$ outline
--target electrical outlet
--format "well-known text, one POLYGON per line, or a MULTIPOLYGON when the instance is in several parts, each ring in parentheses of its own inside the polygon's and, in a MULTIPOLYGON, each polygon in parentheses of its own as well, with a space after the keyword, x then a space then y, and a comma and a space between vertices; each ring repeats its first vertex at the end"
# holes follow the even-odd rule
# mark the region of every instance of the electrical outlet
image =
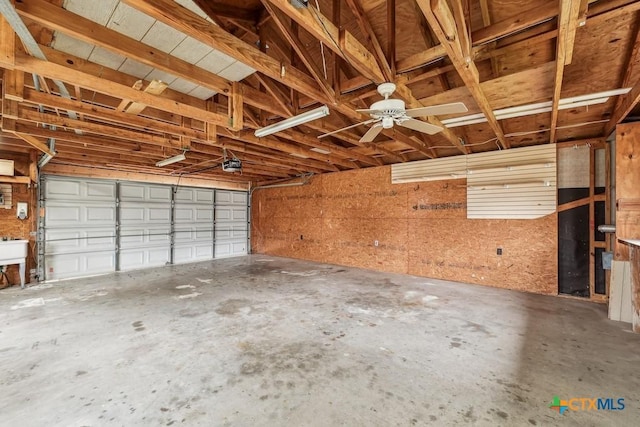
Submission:
POLYGON ((377 247, 379 246, 379 241, 377 240, 374 241, 374 246, 377 247))
POLYGON ((501 248, 497 248, 497 255, 500 256, 503 254, 503 249, 501 248))

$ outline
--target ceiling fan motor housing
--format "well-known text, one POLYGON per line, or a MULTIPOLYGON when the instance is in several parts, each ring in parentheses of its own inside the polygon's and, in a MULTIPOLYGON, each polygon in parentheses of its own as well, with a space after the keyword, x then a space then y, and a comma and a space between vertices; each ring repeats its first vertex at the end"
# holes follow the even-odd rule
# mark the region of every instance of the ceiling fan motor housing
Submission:
POLYGON ((397 99, 387 99, 379 101, 372 104, 370 108, 372 110, 377 110, 376 113, 371 113, 371 116, 375 118, 388 117, 393 117, 398 116, 404 114, 405 110, 405 104, 403 100, 397 99))

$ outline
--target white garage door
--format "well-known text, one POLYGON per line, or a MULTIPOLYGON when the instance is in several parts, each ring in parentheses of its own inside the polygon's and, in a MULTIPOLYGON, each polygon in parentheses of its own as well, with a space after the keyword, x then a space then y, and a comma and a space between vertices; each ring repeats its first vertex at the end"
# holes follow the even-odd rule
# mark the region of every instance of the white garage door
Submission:
POLYGON ((171 211, 172 187, 137 183, 119 183, 119 198, 120 246, 119 269, 126 270, 165 265, 171 261, 171 211))
POLYGON ((45 240, 44 249, 44 271, 46 279, 77 277, 115 271, 116 265, 115 249, 116 245, 116 182, 50 178, 44 183, 43 196, 46 215, 40 220, 41 234, 45 240))
POLYGON ((174 222, 175 226, 174 239, 174 263, 182 263, 210 259, 214 257, 213 247, 214 197, 214 189, 179 188, 175 194, 174 222))
POLYGON ((169 263, 182 263, 247 254, 247 192, 169 186, 142 183, 46 176, 42 180, 42 204, 45 214, 40 221, 40 246, 39 263, 44 266, 42 277, 47 280, 86 276, 95 274, 165 265, 169 263))
POLYGON ((248 198, 246 192, 216 190, 215 201, 215 258, 243 255, 247 255, 247 237, 248 233, 247 220, 247 208, 248 198))

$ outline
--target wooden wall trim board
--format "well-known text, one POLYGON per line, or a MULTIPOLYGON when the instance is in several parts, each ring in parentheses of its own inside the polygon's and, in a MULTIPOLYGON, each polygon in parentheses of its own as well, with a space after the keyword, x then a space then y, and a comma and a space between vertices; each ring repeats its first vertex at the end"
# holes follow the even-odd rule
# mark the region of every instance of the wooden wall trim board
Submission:
POLYGON ((557 213, 534 220, 469 220, 466 214, 466 191, 464 179, 400 184, 391 184, 391 167, 384 166, 315 176, 306 186, 266 189, 255 192, 252 197, 252 248, 253 252, 443 279, 545 294, 557 294, 557 213), (503 255, 497 255, 497 248, 501 248, 503 255))
POLYGON ((157 175, 152 174, 110 170, 105 169, 66 165, 54 164, 50 163, 43 168, 43 173, 53 175, 82 177, 87 178, 101 178, 116 179, 128 181, 149 182, 154 183, 180 185, 192 187, 213 188, 230 190, 249 191, 249 185, 243 182, 229 182, 213 179, 205 179, 175 176, 157 175))

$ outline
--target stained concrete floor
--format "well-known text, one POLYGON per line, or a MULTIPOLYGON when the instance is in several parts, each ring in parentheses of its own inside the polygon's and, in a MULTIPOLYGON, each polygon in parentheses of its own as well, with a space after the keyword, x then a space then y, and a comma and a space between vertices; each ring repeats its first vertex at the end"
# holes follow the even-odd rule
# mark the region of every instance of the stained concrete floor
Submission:
POLYGON ((628 324, 607 321, 604 306, 575 300, 533 295, 477 286, 264 256, 245 257, 39 285, 23 290, 12 288, 0 292, 0 426, 196 425, 264 426, 565 425, 636 425, 640 416, 640 337, 628 332, 628 324), (626 408, 620 411, 568 411, 561 415, 547 407, 555 394, 564 400, 573 397, 624 397, 626 408))

